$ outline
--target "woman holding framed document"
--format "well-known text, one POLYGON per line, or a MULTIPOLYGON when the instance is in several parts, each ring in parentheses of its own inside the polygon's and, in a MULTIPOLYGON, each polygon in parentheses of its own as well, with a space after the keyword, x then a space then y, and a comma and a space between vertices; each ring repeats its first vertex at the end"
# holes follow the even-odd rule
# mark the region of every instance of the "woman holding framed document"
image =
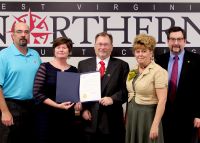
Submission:
POLYGON ((72 50, 72 40, 68 38, 61 37, 54 40, 53 45, 53 51, 54 57, 52 61, 41 64, 37 72, 35 77, 33 94, 37 105, 37 122, 36 126, 38 127, 38 143, 49 143, 62 142, 65 140, 70 140, 73 136, 73 125, 75 118, 75 108, 79 109, 80 105, 72 103, 70 101, 59 103, 56 102, 56 88, 57 76, 57 72, 77 72, 77 68, 67 63, 67 60, 72 50))

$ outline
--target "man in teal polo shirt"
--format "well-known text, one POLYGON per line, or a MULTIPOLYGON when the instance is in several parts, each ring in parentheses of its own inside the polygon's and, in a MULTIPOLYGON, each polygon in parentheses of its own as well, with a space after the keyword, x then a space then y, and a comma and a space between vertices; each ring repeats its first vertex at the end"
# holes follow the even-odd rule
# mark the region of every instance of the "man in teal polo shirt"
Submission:
POLYGON ((33 142, 34 138, 30 136, 34 133, 32 129, 34 123, 33 120, 34 119, 33 114, 33 107, 34 103, 32 102, 33 96, 32 94, 34 78, 41 61, 39 54, 35 50, 27 48, 27 44, 30 38, 30 33, 29 26, 24 23, 20 22, 15 24, 12 33, 13 44, 12 44, 7 48, 3 49, 0 53, 0 112, 0 143, 28 143, 33 142))

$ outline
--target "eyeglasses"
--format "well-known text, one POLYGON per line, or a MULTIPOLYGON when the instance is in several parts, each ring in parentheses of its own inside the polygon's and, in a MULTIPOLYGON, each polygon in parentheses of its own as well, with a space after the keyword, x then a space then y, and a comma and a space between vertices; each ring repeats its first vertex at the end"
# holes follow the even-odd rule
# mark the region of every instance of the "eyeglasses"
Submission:
POLYGON ((183 38, 169 38, 169 41, 173 42, 177 42, 175 41, 180 42, 181 42, 185 39, 183 38))
POLYGON ((19 34, 26 33, 24 34, 29 34, 31 32, 28 30, 23 30, 25 31, 21 30, 16 30, 15 33, 19 34))
POLYGON ((108 43, 96 43, 95 46, 100 47, 105 46, 103 47, 108 47, 112 44, 108 43))

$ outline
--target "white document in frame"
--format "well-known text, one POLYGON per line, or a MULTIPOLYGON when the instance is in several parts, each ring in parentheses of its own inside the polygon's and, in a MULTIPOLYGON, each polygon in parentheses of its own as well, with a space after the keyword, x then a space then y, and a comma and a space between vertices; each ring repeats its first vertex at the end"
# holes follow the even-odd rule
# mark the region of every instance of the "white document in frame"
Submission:
POLYGON ((80 85, 79 89, 80 99, 81 102, 96 101, 100 100, 101 98, 101 81, 100 72, 92 72, 88 73, 85 73, 80 75, 80 85))

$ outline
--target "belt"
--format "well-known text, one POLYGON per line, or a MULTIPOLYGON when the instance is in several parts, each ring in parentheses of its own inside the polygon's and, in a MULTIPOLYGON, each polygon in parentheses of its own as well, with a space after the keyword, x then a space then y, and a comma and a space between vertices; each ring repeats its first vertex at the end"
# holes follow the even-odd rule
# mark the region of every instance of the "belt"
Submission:
POLYGON ((34 102, 34 100, 33 99, 23 100, 17 99, 5 98, 5 101, 8 102, 12 102, 20 104, 33 104, 34 102))

